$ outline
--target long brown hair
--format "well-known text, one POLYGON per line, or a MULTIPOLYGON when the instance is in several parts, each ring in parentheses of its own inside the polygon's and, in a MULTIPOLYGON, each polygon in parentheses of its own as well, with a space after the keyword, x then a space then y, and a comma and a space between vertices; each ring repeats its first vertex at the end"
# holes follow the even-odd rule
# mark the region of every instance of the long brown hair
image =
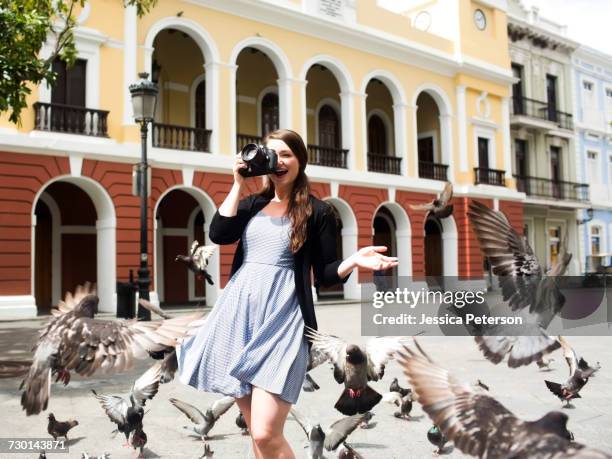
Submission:
MULTIPOLYGON (((295 254, 303 245, 307 237, 307 222, 312 213, 312 207, 309 199, 310 191, 310 186, 308 178, 305 173, 305 169, 308 161, 308 153, 305 145, 300 135, 294 131, 287 129, 279 129, 266 135, 263 141, 264 145, 271 139, 276 139, 284 141, 298 159, 299 165, 299 170, 295 180, 294 180, 288 206, 288 215, 290 219, 292 227, 290 242, 291 251, 295 254)), ((263 189, 258 193, 268 199, 272 199, 275 194, 275 190, 274 183, 266 176, 264 176, 263 189)))

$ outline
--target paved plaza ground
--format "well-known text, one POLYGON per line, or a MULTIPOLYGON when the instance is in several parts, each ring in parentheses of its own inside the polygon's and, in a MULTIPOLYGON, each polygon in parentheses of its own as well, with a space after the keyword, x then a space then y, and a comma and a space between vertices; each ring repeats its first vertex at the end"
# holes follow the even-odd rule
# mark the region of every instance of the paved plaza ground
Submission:
MULTIPOLYGON (((435 360, 466 381, 473 382, 478 378, 490 386, 491 394, 517 415, 526 419, 535 419, 550 410, 560 409, 561 404, 545 387, 543 379, 561 381, 567 378, 567 367, 560 352, 554 352, 553 372, 541 372, 534 366, 514 370, 502 365, 496 366, 483 359, 471 337, 421 337, 420 342, 435 360)), ((80 424, 71 431, 70 454, 48 455, 52 458, 80 457, 81 452, 97 453, 109 452, 112 458, 134 458, 131 450, 122 447, 123 436, 112 437, 114 427, 90 392, 92 388, 101 393, 126 393, 135 378, 151 363, 140 362, 134 370, 120 375, 101 375, 85 380, 75 375, 67 388, 54 383, 48 410, 61 420, 76 418, 80 424)), ((600 337, 569 337, 570 342, 588 361, 601 361, 602 369, 581 392, 583 398, 574 402, 575 408, 564 410, 570 417, 569 427, 578 441, 612 453, 612 336, 600 337)), ((202 410, 216 398, 214 394, 202 393, 174 381, 161 387, 157 396, 147 405, 150 410, 145 417, 144 424, 148 439, 145 458, 198 458, 203 449, 199 438, 192 437, 182 427, 190 422, 168 402, 168 398, 175 397, 196 405, 202 410)), ((433 449, 425 435, 432 423, 416 403, 413 411, 414 419, 410 422, 393 417, 394 406, 381 403, 374 408, 373 428, 357 429, 348 442, 367 459, 431 458, 433 449)), ((48 437, 46 412, 37 416, 26 417, 19 404, 19 379, 0 380, 0 406, 3 430, 1 437, 48 437)), ((327 364, 310 373, 322 388, 318 392, 301 394, 296 407, 325 426, 342 416, 333 407, 342 387, 336 383, 327 364)), ((368 338, 360 336, 360 305, 347 303, 317 306, 317 314, 320 330, 343 337, 353 342, 362 343, 368 338)), ((213 428, 211 444, 216 459, 244 459, 252 457, 249 436, 242 436, 234 422, 238 410, 235 405, 213 428)), ((31 345, 44 320, 0 323, 0 358, 28 358, 31 345)), ((286 435, 298 458, 306 458, 305 436, 295 421, 290 418, 286 424, 286 435)), ((392 378, 397 376, 405 387, 406 382, 397 363, 393 362, 388 366, 384 380, 370 384, 380 392, 387 391, 392 378)), ((450 446, 443 457, 455 458, 464 456, 450 446)), ((23 455, 14 454, 1 457, 38 457, 34 454, 23 455)))

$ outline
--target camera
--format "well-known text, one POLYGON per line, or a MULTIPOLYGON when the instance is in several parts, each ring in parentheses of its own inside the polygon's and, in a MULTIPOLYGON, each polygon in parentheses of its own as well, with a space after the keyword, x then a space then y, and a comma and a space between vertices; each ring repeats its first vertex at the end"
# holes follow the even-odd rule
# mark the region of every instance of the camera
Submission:
POLYGON ((250 177, 264 175, 276 172, 277 162, 277 155, 275 151, 264 146, 251 143, 244 146, 240 153, 242 160, 246 163, 247 167, 239 170, 240 174, 245 177, 250 177))

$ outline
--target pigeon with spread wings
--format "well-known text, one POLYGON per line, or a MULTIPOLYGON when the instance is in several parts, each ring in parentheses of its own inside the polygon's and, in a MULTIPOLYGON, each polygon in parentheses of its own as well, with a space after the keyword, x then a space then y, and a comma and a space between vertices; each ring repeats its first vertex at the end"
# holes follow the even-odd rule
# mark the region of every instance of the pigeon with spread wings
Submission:
POLYGON ((323 459, 323 449, 330 451, 336 450, 347 438, 363 421, 366 416, 365 414, 360 414, 342 418, 331 424, 327 430, 323 429, 319 423, 315 424, 304 416, 296 409, 293 407, 289 410, 305 433, 309 443, 309 448, 308 459, 323 459))
POLYGON ((334 366, 334 378, 340 384, 344 383, 345 388, 335 405, 337 410, 346 415, 352 415, 369 411, 379 402, 383 396, 368 385, 368 381, 377 381, 383 377, 385 365, 407 339, 406 337, 381 337, 371 338, 363 349, 354 344, 349 344, 341 338, 319 332, 311 328, 307 327, 306 337, 313 342, 312 348, 325 354, 334 366))
POLYGON ((188 417, 195 425, 191 428, 193 432, 201 436, 202 441, 209 440, 208 433, 211 431, 218 419, 232 407, 235 401, 234 397, 226 396, 216 400, 203 414, 199 409, 192 405, 174 398, 169 399, 172 404, 180 411, 188 417))
POLYGON ((435 425, 439 427, 445 437, 464 453, 469 455, 487 459, 504 457, 523 458, 532 457, 579 458, 602 458, 612 459, 610 455, 571 441, 572 436, 566 426, 569 417, 562 412, 550 412, 536 421, 524 421, 516 416, 494 398, 471 385, 458 380, 450 372, 433 362, 415 340, 415 350, 407 347, 399 352, 397 359, 417 397, 419 403, 435 425))
POLYGON ((565 406, 569 406, 571 400, 575 398, 582 398, 579 394, 582 388, 586 385, 588 381, 600 367, 599 362, 596 367, 591 367, 582 357, 578 358, 577 354, 564 337, 559 336, 558 339, 563 351, 564 356, 569 366, 569 378, 564 384, 552 382, 545 379, 545 383, 549 390, 561 400, 566 402, 565 406))
POLYGON ((412 210, 420 211, 431 212, 434 217, 439 218, 446 218, 450 216, 453 210, 453 205, 449 203, 453 195, 453 190, 452 183, 447 182, 439 196, 435 199, 428 203, 422 204, 413 204, 409 205, 412 210))
POLYGON ((55 317, 51 319, 42 331, 33 350, 34 354, 32 364, 20 387, 22 389, 21 404, 27 415, 37 414, 46 409, 50 395, 51 376, 54 375, 65 384, 69 383, 71 369, 83 376, 90 376, 99 370, 110 372, 122 372, 132 367, 134 358, 145 359, 149 357, 149 353, 176 346, 185 337, 193 333, 201 325, 204 314, 199 312, 167 320, 142 322, 134 320, 101 320, 94 317, 97 312, 99 299, 89 288, 79 288, 75 295, 69 295, 66 302, 62 303, 55 317))
POLYGON ((189 255, 177 255, 174 261, 179 261, 186 265, 188 269, 195 273, 195 274, 199 281, 205 278, 210 285, 214 285, 213 279, 207 271, 208 261, 216 249, 216 246, 206 246, 200 245, 196 239, 192 245, 189 255))
POLYGON ((111 421, 118 425, 118 431, 123 433, 126 438, 126 444, 128 444, 130 434, 136 430, 139 426, 142 427, 142 422, 144 415, 144 408, 146 401, 151 399, 157 394, 159 387, 161 371, 161 363, 157 362, 144 373, 135 381, 127 398, 117 395, 98 395, 96 391, 92 389, 92 392, 97 399, 111 421))
POLYGON ((514 332, 501 326, 492 328, 482 335, 475 338, 486 358, 497 364, 508 354, 508 366, 517 367, 530 364, 560 347, 558 341, 547 334, 544 330, 565 303, 565 298, 557 286, 557 278, 564 274, 572 257, 567 251, 567 236, 563 240, 558 260, 545 275, 539 262, 525 238, 520 236, 511 226, 503 214, 473 200, 469 206, 468 216, 478 239, 482 254, 489 259, 494 274, 498 275, 503 299, 512 311, 522 311, 528 315, 529 322, 524 329, 523 336, 512 336, 514 332))

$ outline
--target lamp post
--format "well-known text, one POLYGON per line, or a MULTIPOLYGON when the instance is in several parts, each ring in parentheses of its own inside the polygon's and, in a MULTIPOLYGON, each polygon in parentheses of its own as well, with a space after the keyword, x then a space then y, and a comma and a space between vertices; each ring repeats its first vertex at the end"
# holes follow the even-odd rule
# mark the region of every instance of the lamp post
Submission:
POLYGON ((586 208, 587 218, 581 219, 577 219, 577 225, 581 225, 589 222, 593 219, 594 215, 594 209, 592 208, 588 208, 587 210, 586 208))
MULTIPOLYGON (((140 226, 140 264, 138 272, 138 282, 139 298, 149 300, 150 273, 148 267, 148 227, 147 212, 148 196, 147 171, 148 167, 147 158, 147 137, 148 125, 154 118, 158 89, 156 84, 148 80, 148 72, 139 73, 140 80, 129 86, 132 102, 134 119, 140 125, 141 139, 141 161, 139 165, 140 226)), ((139 320, 151 320, 150 311, 139 305, 137 315, 139 320)))

